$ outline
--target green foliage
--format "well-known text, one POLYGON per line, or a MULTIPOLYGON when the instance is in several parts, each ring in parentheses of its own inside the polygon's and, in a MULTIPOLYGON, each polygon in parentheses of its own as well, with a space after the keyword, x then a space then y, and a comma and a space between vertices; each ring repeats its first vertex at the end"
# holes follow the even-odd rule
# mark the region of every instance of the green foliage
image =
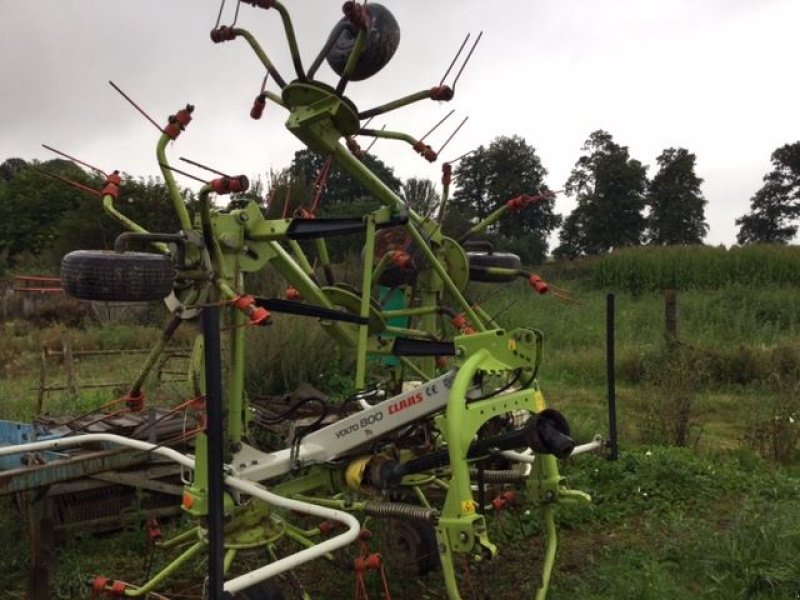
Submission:
POLYGON ((593 282, 595 286, 637 293, 667 289, 715 289, 727 286, 742 286, 746 289, 758 289, 764 286, 800 286, 800 271, 797 267, 800 256, 800 247, 772 245, 751 245, 744 247, 734 247, 727 250, 723 247, 647 247, 632 249, 619 249, 601 259, 595 264, 593 282))
MULTIPOLYGON (((367 190, 357 181, 337 165, 333 165, 322 206, 345 205, 358 201, 370 196, 367 190)), ((325 157, 310 150, 304 149, 296 152, 290 170, 291 177, 310 184, 315 181, 325 162, 325 157)), ((377 177, 395 193, 400 194, 402 185, 400 180, 395 176, 393 170, 378 159, 368 153, 363 159, 364 165, 370 169, 377 177)))
POLYGON ((703 197, 700 188, 702 181, 694 172, 696 156, 683 148, 667 148, 657 159, 659 171, 649 183, 647 194, 647 204, 650 209, 647 219, 648 237, 651 243, 664 245, 681 244, 701 244, 708 230, 704 214, 704 207, 707 202, 703 197))
POLYGON ((602 254, 614 248, 641 245, 645 230, 645 219, 642 212, 645 207, 646 169, 638 160, 630 158, 627 147, 616 144, 608 132, 597 130, 590 135, 583 147, 585 154, 579 158, 565 186, 567 193, 576 196, 578 205, 567 219, 560 235, 561 244, 553 253, 560 257, 573 258, 588 254, 602 254))
POLYGON ((36 169, 42 169, 57 176, 66 177, 85 185, 97 185, 82 171, 70 162, 59 159, 29 165, 20 159, 10 159, 0 167, 4 175, 0 183, 0 252, 5 254, 11 263, 22 253, 37 254, 60 238, 59 224, 64 218, 87 202, 87 195, 36 169))
POLYGON ((641 403, 640 409, 642 414, 641 437, 644 442, 671 445, 697 447, 702 430, 702 425, 697 414, 698 396, 703 393, 710 384, 710 378, 704 362, 696 360, 694 351, 675 345, 665 350, 658 361, 659 367, 646 370, 643 388, 638 399, 641 403))
MULTIPOLYGON (((477 219, 484 219, 511 199, 522 194, 535 195, 548 190, 543 180, 547 173, 535 151, 523 138, 516 136, 494 138, 488 148, 481 146, 459 163, 456 173, 457 189, 453 197, 451 212, 469 209, 477 219)), ((511 216, 506 216, 488 230, 490 241, 507 241, 513 244, 525 262, 534 263, 543 262, 547 247, 546 236, 561 223, 561 218, 553 212, 555 200, 551 198, 534 204, 511 216)))
MULTIPOLYGON (((667 514, 646 515, 614 529, 594 532, 595 545, 587 547, 577 573, 557 573, 552 596, 554 600, 578 597, 601 600, 616 598, 656 600, 729 599, 794 599, 800 591, 800 564, 796 559, 800 546, 800 531, 797 526, 800 510, 796 501, 787 498, 774 502, 737 498, 735 493, 723 492, 699 511, 676 509, 667 514)), ((742 470, 739 475, 748 479, 753 475, 742 470)), ((571 539, 583 537, 577 532, 572 532, 571 539)), ((757 474, 754 481, 764 481, 757 474)))
POLYGON ((771 156, 773 170, 764 177, 764 185, 751 199, 750 212, 736 220, 736 224, 741 226, 736 238, 740 244, 763 243, 787 244, 793 239, 797 231, 797 225, 792 223, 800 214, 800 141, 777 148, 771 156))
MULTIPOLYGON (((30 552, 28 548, 28 531, 26 519, 21 518, 16 505, 11 496, 0 497, 0 521, 4 525, 0 531, 0 545, 2 545, 4 558, 2 568, 0 568, 0 589, 5 591, 21 589, 24 584, 24 574, 28 568, 30 552)), ((21 592, 18 598, 23 598, 21 592)))
MULTIPOLYGON (((723 491, 744 491, 753 485, 752 478, 737 478, 735 470, 728 463, 716 464, 686 448, 669 448, 654 446, 652 448, 623 452, 618 461, 609 461, 601 457, 588 456, 575 459, 565 471, 572 487, 586 491, 594 497, 590 518, 596 521, 611 522, 642 511, 663 513, 680 508, 686 508, 713 499, 723 491)), ((574 517, 573 510, 568 513, 574 517)))
MULTIPOLYGON (((95 175, 90 176, 70 162, 61 159, 29 164, 21 159, 10 159, 0 167, 0 253, 12 265, 24 263, 27 270, 55 272, 62 256, 75 249, 109 249, 124 228, 103 211, 100 199, 45 174, 42 170, 95 189, 102 188, 102 179, 95 175)), ((171 198, 165 184, 159 178, 138 179, 125 175, 117 205, 118 210, 150 231, 161 232, 175 232, 178 228, 171 198)), ((191 192, 184 190, 184 196, 191 202, 191 192)))
POLYGON ((780 463, 791 463, 800 458, 800 380, 797 375, 798 363, 794 362, 795 373, 788 377, 783 377, 777 372, 773 373, 769 382, 777 389, 775 394, 767 395, 763 401, 755 404, 748 415, 749 421, 745 434, 745 442, 762 456, 780 463))
POLYGON ((247 330, 248 347, 258 349, 248 353, 246 368, 247 372, 246 385, 248 394, 256 397, 293 391, 300 383, 310 383, 326 393, 336 393, 343 387, 338 373, 348 373, 351 366, 348 354, 341 351, 334 341, 317 324, 310 320, 304 321, 283 319, 277 321, 267 329, 252 328, 247 330))
POLYGON ((409 178, 403 184, 403 197, 407 205, 416 212, 422 216, 427 217, 436 217, 434 213, 438 207, 441 201, 441 197, 437 191, 434 182, 429 179, 415 178, 409 178))
MULTIPOLYGON (((348 393, 347 386, 353 382, 350 372, 351 354, 337 346, 335 342, 314 319, 276 315, 273 324, 266 328, 248 328, 246 333, 248 346, 245 382, 249 396, 264 396, 291 392, 301 383, 310 383, 327 394, 348 393)), ((271 269, 247 275, 246 287, 251 293, 271 297, 281 297, 287 283, 271 269)), ((335 266, 335 274, 338 281, 348 281, 350 273, 360 263, 351 256, 349 261, 335 266)))
POLYGON ((707 591, 709 597, 781 598, 796 598, 800 592, 800 562, 796 560, 800 552, 800 511, 795 497, 766 506, 751 506, 736 516, 732 526, 732 535, 721 536, 713 541, 709 537, 696 555, 702 564, 711 583, 707 591), (770 518, 764 519, 762 511, 766 508, 772 513, 770 518))

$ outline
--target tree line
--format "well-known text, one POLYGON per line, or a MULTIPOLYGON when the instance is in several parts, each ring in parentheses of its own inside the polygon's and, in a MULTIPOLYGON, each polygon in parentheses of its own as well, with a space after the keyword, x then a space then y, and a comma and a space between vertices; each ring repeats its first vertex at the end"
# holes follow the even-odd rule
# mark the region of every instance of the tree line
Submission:
MULTIPOLYGON (((658 172, 649 180, 646 166, 634 157, 607 132, 599 129, 590 135, 562 190, 578 203, 566 217, 556 213, 553 195, 498 221, 484 235, 498 249, 517 253, 528 263, 543 262, 549 251, 547 239, 559 227, 559 244, 551 254, 567 259, 606 253, 615 248, 644 245, 700 245, 708 231, 701 178, 695 174, 696 156, 684 148, 666 148, 656 159, 658 172)), ((44 162, 11 158, 0 164, 0 271, 21 262, 56 266, 64 253, 77 248, 110 248, 123 228, 104 214, 98 199, 57 179, 62 177, 99 190, 103 180, 60 158, 44 162)), ((517 135, 497 137, 486 146, 479 146, 454 165, 453 194, 443 226, 446 234, 456 237, 519 194, 535 195, 550 192, 544 181, 548 173, 533 147, 517 135)), ((777 149, 772 155, 773 168, 764 178, 764 185, 751 197, 750 212, 737 219, 739 243, 789 243, 798 231, 795 222, 800 213, 800 141, 777 149)), ((256 177, 249 192, 229 198, 228 208, 236 208, 248 200, 256 200, 268 217, 290 216, 314 203, 314 182, 326 159, 306 149, 296 152, 289 167, 268 174, 265 182, 256 177)), ((126 175, 118 205, 123 212, 152 231, 174 231, 179 227, 163 180, 126 175)), ((386 164, 370 154, 362 159, 373 172, 422 216, 436 218, 441 200, 438 182, 413 177, 402 182, 386 164)), ((333 165, 318 216, 362 215, 380 204, 359 183, 333 165)), ((331 253, 336 257, 357 248, 358 240, 334 240, 331 253)), ((190 207, 196 198, 190 189, 182 191, 190 207)))

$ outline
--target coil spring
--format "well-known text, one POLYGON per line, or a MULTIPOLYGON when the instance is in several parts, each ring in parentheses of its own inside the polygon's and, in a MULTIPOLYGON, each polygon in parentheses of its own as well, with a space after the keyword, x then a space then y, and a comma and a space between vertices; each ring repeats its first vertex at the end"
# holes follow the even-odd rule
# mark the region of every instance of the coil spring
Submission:
MULTIPOLYGON (((490 484, 512 483, 516 483, 524 481, 527 479, 527 475, 519 471, 505 470, 485 470, 483 475, 485 483, 490 484)), ((470 469, 469 472, 470 478, 474 480, 478 478, 478 469, 470 469)))
POLYGON ((364 512, 368 515, 383 518, 394 518, 432 522, 436 522, 439 517, 439 512, 435 509, 405 503, 393 502, 388 502, 366 501, 364 507, 364 512))

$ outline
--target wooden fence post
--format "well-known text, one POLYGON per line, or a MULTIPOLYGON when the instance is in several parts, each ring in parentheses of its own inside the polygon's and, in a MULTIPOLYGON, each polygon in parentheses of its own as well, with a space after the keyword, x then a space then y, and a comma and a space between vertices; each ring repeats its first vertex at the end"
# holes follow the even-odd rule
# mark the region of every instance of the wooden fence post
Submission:
POLYGON ((46 345, 43 345, 41 349, 39 383, 37 403, 37 414, 44 414, 47 377, 48 357, 48 350, 46 345))
POLYGON ((672 345, 678 342, 678 294, 676 290, 665 290, 664 298, 665 300, 665 332, 667 343, 672 345))
POLYGON ((48 487, 32 491, 25 492, 27 506, 31 563, 28 568, 27 597, 31 600, 50 600, 53 596, 53 577, 56 565, 54 523, 52 501, 46 494, 48 487))
POLYGON ((62 343, 63 357, 67 380, 66 385, 68 393, 72 399, 77 398, 79 390, 76 377, 74 360, 72 348, 72 340, 66 335, 62 337, 62 343))

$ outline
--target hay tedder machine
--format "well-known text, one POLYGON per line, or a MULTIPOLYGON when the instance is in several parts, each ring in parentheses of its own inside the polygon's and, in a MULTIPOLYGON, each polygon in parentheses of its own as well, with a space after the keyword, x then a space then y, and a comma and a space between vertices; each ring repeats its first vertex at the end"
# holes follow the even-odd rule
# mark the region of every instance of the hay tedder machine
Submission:
MULTIPOLYGON (((270 101, 289 113, 285 126, 311 150, 327 158, 315 185, 315 203, 281 219, 268 218, 254 200, 227 212, 216 208, 213 197, 247 191, 247 177, 223 175, 203 185, 191 207, 182 196, 166 154, 167 146, 185 132, 194 115, 191 104, 177 111, 160 130, 156 154, 181 229, 177 232, 151 232, 126 217, 115 204, 123 180, 117 171, 106 173, 101 195, 105 211, 129 230, 118 238, 114 251, 77 251, 63 257, 62 280, 68 293, 80 299, 125 302, 164 300, 172 316, 123 401, 134 412, 145 403, 143 383, 180 325, 198 326, 187 391, 197 427, 189 450, 111 433, 81 433, 0 448, 0 455, 58 451, 91 445, 161 456, 183 467, 183 510, 193 517, 194 527, 156 545, 175 556, 166 567, 141 583, 95 576, 88 582, 96 596, 157 598, 179 570, 207 555, 206 598, 283 598, 275 576, 292 577, 293 570, 312 560, 341 561, 339 550, 369 537, 364 522, 385 519, 396 524, 395 535, 420 572, 441 568, 448 598, 461 598, 459 568, 465 562, 488 564, 500 551, 490 537, 489 518, 513 503, 541 513, 546 540, 535 598, 546 598, 558 543, 553 512, 559 503, 589 502, 587 494, 567 488, 556 460, 602 447, 601 438, 577 446, 564 415, 547 406, 536 379, 543 348, 543 334, 535 328, 504 329, 466 294, 471 281, 503 285, 524 277, 537 293, 548 292, 548 284, 523 269, 518 257, 470 240, 507 214, 548 198, 548 193, 516 196, 457 240, 442 232, 451 181, 452 163, 443 164, 443 197, 436 218, 417 214, 365 165, 355 135, 407 142, 423 159, 434 162, 439 154, 423 141, 401 132, 365 128, 365 120, 423 100, 450 101, 471 50, 450 85, 443 83, 461 55, 461 49, 439 85, 363 111, 344 94, 349 83, 371 78, 389 62, 398 46, 400 30, 392 14, 380 4, 350 2, 313 63, 304 69, 289 12, 278 0, 240 0, 244 4, 281 16, 295 73, 285 80, 254 36, 242 27, 216 24, 210 34, 214 44, 247 42, 267 73, 250 115, 258 119, 270 101), (293 317, 316 321, 355 361, 354 396, 337 407, 318 399, 300 399, 280 413, 265 413, 247 400, 245 384, 246 329, 293 317), (378 210, 345 218, 318 217, 315 212, 334 164, 383 204, 378 210), (335 280, 327 240, 342 235, 363 235, 361 286, 350 286, 335 280), (264 451, 254 442, 251 430, 260 423, 292 422, 301 408, 316 417, 295 428, 282 450, 264 451), (267 298, 247 293, 248 274, 274 268, 288 284, 287 297, 267 298), (238 555, 255 553, 267 562, 249 571, 236 564, 238 555), (315 78, 325 60, 339 77, 334 87, 315 78), (134 244, 147 246, 147 252, 128 250, 134 244), (387 293, 401 299, 389 307, 387 293)), ((349 566, 357 575, 356 595, 366 596, 363 573, 382 570, 382 556, 364 550, 349 566)), ((294 591, 308 597, 298 582, 294 591)))

